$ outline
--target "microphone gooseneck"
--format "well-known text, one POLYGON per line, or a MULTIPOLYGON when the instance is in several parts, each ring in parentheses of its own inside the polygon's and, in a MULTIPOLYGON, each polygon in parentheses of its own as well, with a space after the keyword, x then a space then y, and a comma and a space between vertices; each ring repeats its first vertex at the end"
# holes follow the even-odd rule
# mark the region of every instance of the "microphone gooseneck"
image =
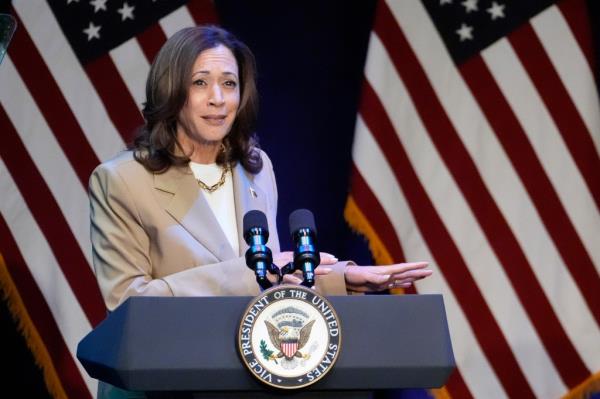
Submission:
POLYGON ((315 270, 320 263, 320 256, 316 246, 316 241, 317 231, 314 218, 312 212, 306 209, 298 209, 291 213, 289 217, 289 221, 290 233, 295 244, 294 257, 294 269, 302 271, 304 279, 302 285, 308 287, 312 287, 315 282, 315 270))
POLYGON ((246 263, 248 267, 255 271, 256 279, 257 283, 264 289, 270 288, 272 284, 267 277, 267 271, 271 270, 273 260, 271 251, 266 245, 269 235, 267 219, 263 212, 256 210, 252 210, 244 215, 243 222, 244 238, 249 247, 245 254, 246 263))

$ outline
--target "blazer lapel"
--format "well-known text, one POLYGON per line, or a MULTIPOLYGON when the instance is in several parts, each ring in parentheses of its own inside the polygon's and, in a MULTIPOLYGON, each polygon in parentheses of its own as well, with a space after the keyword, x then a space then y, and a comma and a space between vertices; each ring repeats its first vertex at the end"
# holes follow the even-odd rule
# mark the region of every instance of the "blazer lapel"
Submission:
POLYGON ((187 167, 171 167, 165 173, 155 174, 154 179, 155 188, 173 195, 171 200, 166 203, 165 210, 199 242, 219 260, 227 260, 238 256, 234 252, 205 198, 201 193, 191 170, 187 167))
POLYGON ((267 210, 266 194, 254 183, 252 175, 245 171, 239 162, 232 170, 233 178, 234 196, 239 244, 239 256, 243 255, 248 247, 243 236, 243 218, 246 213, 251 210, 259 210, 266 214, 267 210))

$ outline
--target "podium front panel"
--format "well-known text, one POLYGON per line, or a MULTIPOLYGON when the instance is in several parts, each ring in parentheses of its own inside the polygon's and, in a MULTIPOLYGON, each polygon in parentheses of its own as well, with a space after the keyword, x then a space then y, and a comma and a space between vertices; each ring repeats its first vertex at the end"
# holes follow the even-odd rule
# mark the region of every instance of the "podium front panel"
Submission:
MULTIPOLYGON (((91 376, 126 389, 146 391, 262 391, 269 390, 251 375, 243 365, 237 352, 237 333, 241 317, 251 297, 193 297, 187 298, 131 297, 80 342, 77 356, 91 376)), ((328 297, 340 318, 342 326, 342 344, 339 359, 328 375, 306 389, 323 391, 336 390, 367 390, 401 388, 430 388, 442 386, 455 366, 443 303, 442 295, 362 295, 328 297)))

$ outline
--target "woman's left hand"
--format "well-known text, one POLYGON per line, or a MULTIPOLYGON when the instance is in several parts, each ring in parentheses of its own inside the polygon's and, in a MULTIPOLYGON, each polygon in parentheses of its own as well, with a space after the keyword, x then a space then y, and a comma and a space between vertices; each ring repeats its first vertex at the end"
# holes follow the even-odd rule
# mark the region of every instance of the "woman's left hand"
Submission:
POLYGON ((414 281, 430 276, 432 274, 432 270, 426 268, 428 264, 427 262, 413 262, 379 266, 362 266, 350 265, 346 266, 345 273, 346 286, 349 291, 361 292, 376 291, 380 291, 393 288, 406 288, 412 285, 414 281))

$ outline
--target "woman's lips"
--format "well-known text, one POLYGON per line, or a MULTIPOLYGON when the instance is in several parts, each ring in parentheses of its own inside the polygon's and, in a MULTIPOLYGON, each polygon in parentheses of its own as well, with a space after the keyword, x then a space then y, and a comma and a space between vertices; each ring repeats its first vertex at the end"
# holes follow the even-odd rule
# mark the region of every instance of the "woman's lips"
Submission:
POLYGON ((206 121, 206 123, 213 126, 220 126, 224 124, 225 122, 226 115, 206 115, 201 117, 206 121))

